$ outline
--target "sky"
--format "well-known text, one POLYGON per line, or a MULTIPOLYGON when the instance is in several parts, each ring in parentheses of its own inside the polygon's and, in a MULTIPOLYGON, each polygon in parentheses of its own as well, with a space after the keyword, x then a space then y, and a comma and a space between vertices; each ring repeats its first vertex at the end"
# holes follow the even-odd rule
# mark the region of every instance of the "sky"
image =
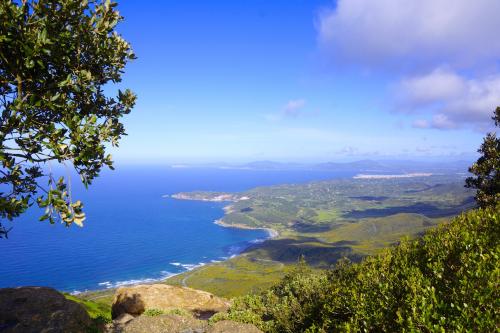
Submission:
POLYGON ((128 65, 121 84, 106 89, 111 93, 118 88, 131 88, 138 96, 136 107, 124 121, 128 135, 113 153, 117 163, 238 163, 262 160, 289 162, 318 162, 366 159, 472 159, 486 132, 492 130, 491 114, 500 101, 499 39, 500 23, 496 16, 500 9, 499 0, 330 0, 160 1, 151 2, 120 0, 118 8, 125 20, 118 26, 119 33, 130 42, 138 58, 128 65))

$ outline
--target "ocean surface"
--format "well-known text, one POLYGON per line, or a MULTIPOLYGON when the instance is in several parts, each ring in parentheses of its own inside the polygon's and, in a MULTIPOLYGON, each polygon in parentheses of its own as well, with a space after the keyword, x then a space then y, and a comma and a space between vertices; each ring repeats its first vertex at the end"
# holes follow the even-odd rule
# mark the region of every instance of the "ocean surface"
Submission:
POLYGON ((0 287, 10 287, 28 285, 50 286, 63 291, 72 292, 109 288, 122 285, 160 280, 207 263, 224 260, 241 252, 252 243, 270 237, 265 230, 247 230, 222 227, 212 223, 224 215, 223 208, 227 203, 202 202, 176 200, 164 196, 183 191, 204 190, 238 192, 258 186, 289 183, 296 183, 353 176, 352 174, 317 171, 271 171, 185 168, 123 166, 114 171, 105 171, 86 191, 78 182, 78 177, 73 176, 73 198, 84 202, 87 219, 83 228, 75 226, 67 228, 61 224, 50 225, 47 221, 37 221, 44 212, 35 206, 25 214, 11 223, 4 223, 13 227, 8 239, 0 239, 0 252, 2 256, 0 267, 0 287))

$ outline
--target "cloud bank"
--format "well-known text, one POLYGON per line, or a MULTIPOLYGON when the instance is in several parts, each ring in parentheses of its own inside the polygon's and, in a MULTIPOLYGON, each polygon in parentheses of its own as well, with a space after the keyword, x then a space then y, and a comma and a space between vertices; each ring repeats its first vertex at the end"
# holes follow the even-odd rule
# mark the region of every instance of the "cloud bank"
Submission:
POLYGON ((500 55, 500 20, 496 17, 500 10, 500 1, 496 0, 376 0, 339 0, 335 8, 323 10, 318 17, 317 28, 320 47, 337 65, 348 65, 384 71, 386 75, 393 77, 393 94, 390 99, 394 103, 390 107, 402 112, 410 112, 422 116, 412 124, 418 128, 452 129, 466 127, 483 128, 488 125, 494 107, 500 103, 500 73, 498 66, 500 55))

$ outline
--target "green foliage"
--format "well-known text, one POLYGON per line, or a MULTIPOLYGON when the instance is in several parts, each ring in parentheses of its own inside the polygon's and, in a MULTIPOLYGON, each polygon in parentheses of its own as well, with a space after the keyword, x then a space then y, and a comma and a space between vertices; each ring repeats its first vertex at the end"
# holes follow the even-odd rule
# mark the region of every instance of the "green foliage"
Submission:
MULTIPOLYGON (((240 197, 245 196, 250 199, 231 203, 224 218, 225 223, 237 226, 256 226, 274 228, 280 231, 279 237, 251 247, 242 255, 220 263, 212 264, 169 278, 167 283, 200 289, 228 298, 261 292, 281 280, 293 267, 300 256, 305 256, 308 264, 316 268, 329 268, 344 256, 355 262, 360 261, 364 256, 376 254, 389 246, 396 244, 405 236, 412 238, 422 235, 426 230, 440 223, 446 223, 455 215, 475 205, 471 191, 463 187, 463 177, 455 175, 435 175, 437 176, 402 179, 346 179, 302 184, 261 187, 236 195, 240 197)), ((184 198, 199 199, 210 199, 224 194, 219 192, 181 193, 184 198)))
MULTIPOLYGON (((500 200, 500 138, 497 138, 496 133, 488 133, 484 139, 483 143, 478 151, 482 156, 468 169, 474 176, 466 179, 466 187, 474 188, 478 189, 475 198, 479 206, 482 207, 495 206, 500 200)), ((493 119, 495 123, 496 127, 500 127, 500 107, 497 107, 494 113, 493 119)))
POLYGON ((84 300, 78 297, 69 294, 65 294, 65 297, 70 300, 74 301, 84 306, 88 313, 90 317, 94 319, 99 318, 104 318, 103 320, 107 322, 111 320, 111 308, 108 304, 104 304, 96 301, 84 300))
POLYGON ((93 326, 88 329, 88 332, 103 332, 102 327, 106 324, 112 323, 111 312, 111 306, 108 304, 96 301, 86 300, 80 298, 69 294, 63 294, 68 299, 74 301, 84 306, 93 322, 93 326))
POLYGON ((405 240, 399 245, 376 256, 368 257, 357 265, 342 260, 329 273, 310 271, 302 267, 271 289, 259 295, 242 297, 236 300, 228 313, 214 318, 213 320, 231 319, 255 324, 266 332, 329 332, 333 331, 356 332, 386 332, 420 331, 439 332, 450 331, 457 332, 464 331, 495 332, 499 324, 500 294, 500 206, 493 208, 473 210, 456 218, 453 222, 437 227, 418 240, 405 240))
POLYGON ((250 293, 257 293, 270 287, 280 281, 286 273, 291 270, 291 266, 269 260, 252 257, 248 255, 242 255, 222 262, 204 266, 169 278, 166 282, 173 285, 182 285, 197 289, 204 290, 222 297, 229 298, 240 296, 250 293))
MULTIPOLYGON (((329 230, 341 224, 356 222, 364 218, 374 218, 406 213, 419 214, 429 218, 452 217, 473 206, 472 191, 463 188, 463 178, 456 175, 435 175, 427 177, 380 179, 339 179, 328 181, 320 181, 301 184, 290 184, 260 187, 239 194, 240 197, 248 197, 248 200, 241 200, 231 204, 222 220, 226 225, 273 228, 283 234, 289 235, 318 233, 329 230)), ((222 193, 202 192, 182 193, 191 198, 211 198, 222 193)))
POLYGON ((80 176, 85 186, 89 185, 104 166, 112 167, 112 158, 106 151, 106 145, 116 146, 119 140, 125 133, 121 118, 132 110, 136 97, 130 90, 118 91, 116 98, 104 95, 103 86, 120 81, 123 70, 128 61, 135 58, 130 46, 114 29, 122 18, 116 8, 116 4, 109 1, 53 0, 26 0, 20 1, 6 0, 0 2, 0 181, 3 190, 0 194, 0 217, 10 219, 17 217, 35 202, 46 211, 41 220, 48 220, 52 223, 59 219, 68 226, 74 223, 80 226, 85 218, 80 201, 73 202, 69 180, 62 178, 55 181, 50 170, 50 161, 57 163, 70 162, 80 176), (49 166, 48 174, 44 174, 48 162, 49 166), (38 190, 43 194, 36 198, 38 190))
POLYGON ((178 308, 172 309, 165 311, 160 309, 156 309, 152 308, 154 309, 146 309, 142 314, 142 315, 150 317, 154 317, 166 314, 172 315, 176 315, 188 317, 193 317, 192 313, 187 310, 178 308))
POLYGON ((142 315, 150 317, 153 317, 161 315, 165 313, 163 310, 157 309, 146 309, 143 313, 142 315))

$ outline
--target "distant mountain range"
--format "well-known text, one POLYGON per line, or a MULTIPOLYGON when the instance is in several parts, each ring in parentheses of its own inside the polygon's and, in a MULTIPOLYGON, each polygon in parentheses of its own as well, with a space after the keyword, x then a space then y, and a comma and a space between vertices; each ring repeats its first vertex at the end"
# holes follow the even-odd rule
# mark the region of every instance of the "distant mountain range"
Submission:
POLYGON ((206 168, 233 169, 262 170, 306 170, 327 171, 350 172, 383 174, 384 173, 406 173, 421 172, 444 173, 466 173, 472 162, 463 160, 457 161, 445 161, 441 162, 427 161, 397 160, 383 160, 379 161, 373 160, 362 160, 347 162, 303 163, 289 163, 263 160, 265 161, 258 161, 242 164, 219 163, 201 164, 182 164, 172 165, 172 167, 179 168, 193 168, 197 167, 206 168))

